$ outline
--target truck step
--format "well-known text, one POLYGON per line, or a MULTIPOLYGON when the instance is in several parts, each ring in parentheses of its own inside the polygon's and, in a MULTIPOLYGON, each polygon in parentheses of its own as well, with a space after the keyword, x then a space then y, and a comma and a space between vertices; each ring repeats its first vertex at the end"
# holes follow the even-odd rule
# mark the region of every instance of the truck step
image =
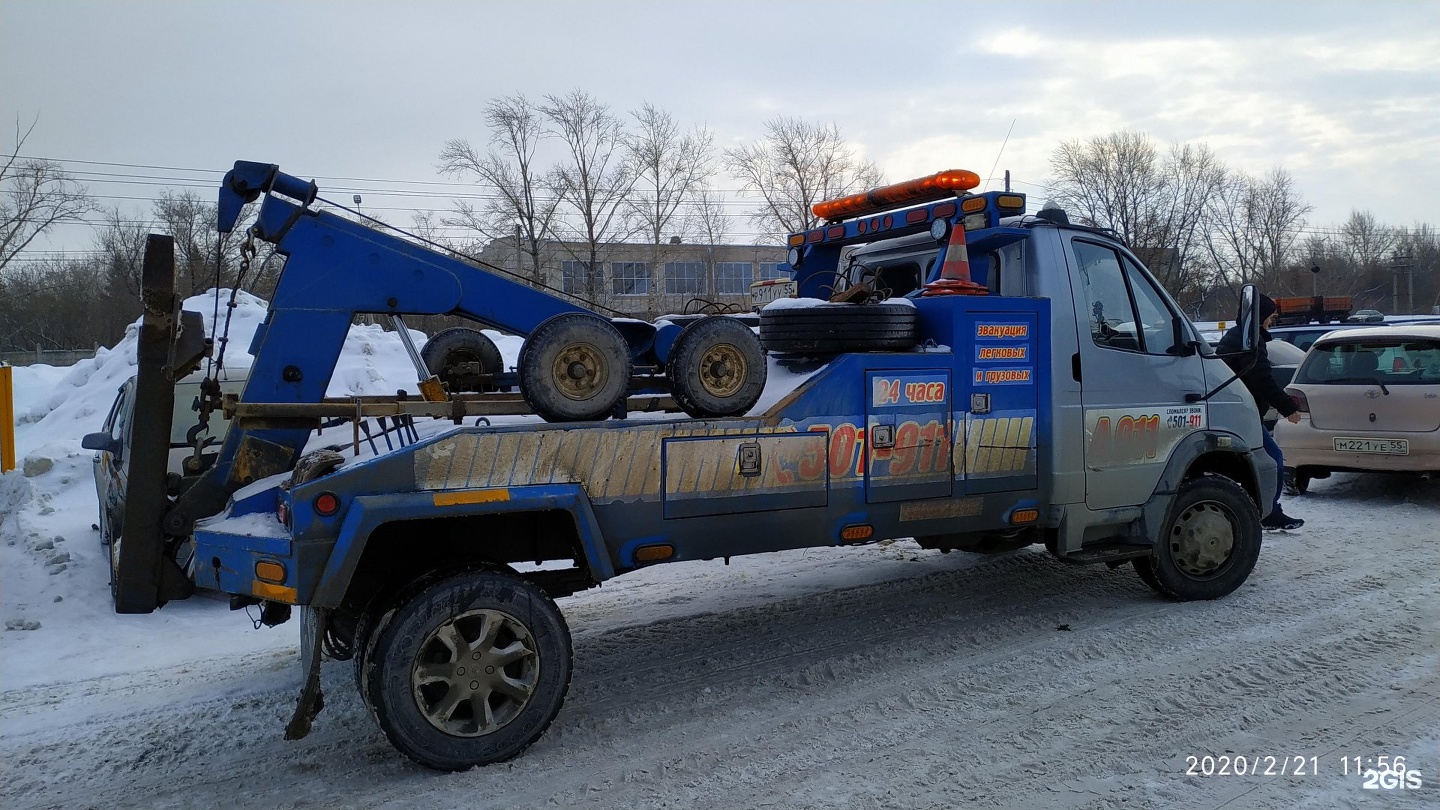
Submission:
POLYGON ((1103 542, 1087 546, 1077 551, 1065 555, 1063 559, 1069 562, 1084 564, 1118 562, 1149 556, 1151 552, 1151 546, 1119 542, 1103 542))

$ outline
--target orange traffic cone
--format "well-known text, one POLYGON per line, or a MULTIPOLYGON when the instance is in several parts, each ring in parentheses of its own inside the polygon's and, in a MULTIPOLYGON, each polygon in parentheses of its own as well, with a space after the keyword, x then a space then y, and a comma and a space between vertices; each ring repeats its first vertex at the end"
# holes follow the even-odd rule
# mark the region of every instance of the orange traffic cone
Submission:
POLYGON ((922 296, 959 294, 964 295, 988 295, 988 288, 971 280, 965 234, 965 229, 956 224, 952 229, 939 279, 925 285, 922 296))

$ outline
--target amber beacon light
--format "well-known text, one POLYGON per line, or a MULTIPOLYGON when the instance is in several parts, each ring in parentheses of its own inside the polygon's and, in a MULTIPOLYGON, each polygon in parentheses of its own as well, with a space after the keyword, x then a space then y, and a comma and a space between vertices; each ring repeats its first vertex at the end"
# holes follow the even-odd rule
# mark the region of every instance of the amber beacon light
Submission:
POLYGON ((966 170, 948 170, 925 177, 885 186, 861 193, 818 203, 812 206, 812 212, 818 217, 831 221, 865 215, 909 204, 915 204, 942 199, 973 189, 980 184, 980 178, 976 173, 966 170))

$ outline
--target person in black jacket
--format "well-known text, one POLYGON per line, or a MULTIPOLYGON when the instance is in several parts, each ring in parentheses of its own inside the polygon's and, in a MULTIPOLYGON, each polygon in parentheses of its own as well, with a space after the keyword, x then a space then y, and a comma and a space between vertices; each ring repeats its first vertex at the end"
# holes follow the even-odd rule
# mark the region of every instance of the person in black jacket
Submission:
MULTIPOLYGON (((1273 325, 1278 307, 1269 296, 1260 295, 1260 316, 1262 320, 1258 356, 1255 363, 1239 377, 1253 397, 1262 417, 1268 407, 1274 407, 1280 415, 1294 424, 1300 421, 1299 412, 1294 400, 1274 381, 1266 344, 1271 339, 1267 329, 1273 325)), ((1303 520, 1286 515, 1280 507, 1281 487, 1277 486, 1272 511, 1262 522, 1264 529, 1294 531, 1304 525, 1303 520)), ((1218 348, 1221 353, 1238 353, 1242 351, 1243 333, 1237 318, 1237 325, 1226 332, 1219 342, 1218 348)), ((1283 479, 1284 462, 1282 453, 1269 431, 1262 428, 1264 449, 1274 460, 1283 479)), ((1226 357, 1226 361, 1237 373, 1245 368, 1250 358, 1243 356, 1226 357)))

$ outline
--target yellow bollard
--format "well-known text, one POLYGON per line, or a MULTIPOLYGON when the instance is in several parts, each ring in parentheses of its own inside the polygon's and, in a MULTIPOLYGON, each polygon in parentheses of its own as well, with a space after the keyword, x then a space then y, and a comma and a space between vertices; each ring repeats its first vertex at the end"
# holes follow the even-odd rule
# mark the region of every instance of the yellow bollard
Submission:
POLYGON ((0 474, 15 469, 16 463, 15 458, 16 452, 14 430, 14 421, 15 417, 13 399, 12 367, 8 365, 0 365, 0 474))

